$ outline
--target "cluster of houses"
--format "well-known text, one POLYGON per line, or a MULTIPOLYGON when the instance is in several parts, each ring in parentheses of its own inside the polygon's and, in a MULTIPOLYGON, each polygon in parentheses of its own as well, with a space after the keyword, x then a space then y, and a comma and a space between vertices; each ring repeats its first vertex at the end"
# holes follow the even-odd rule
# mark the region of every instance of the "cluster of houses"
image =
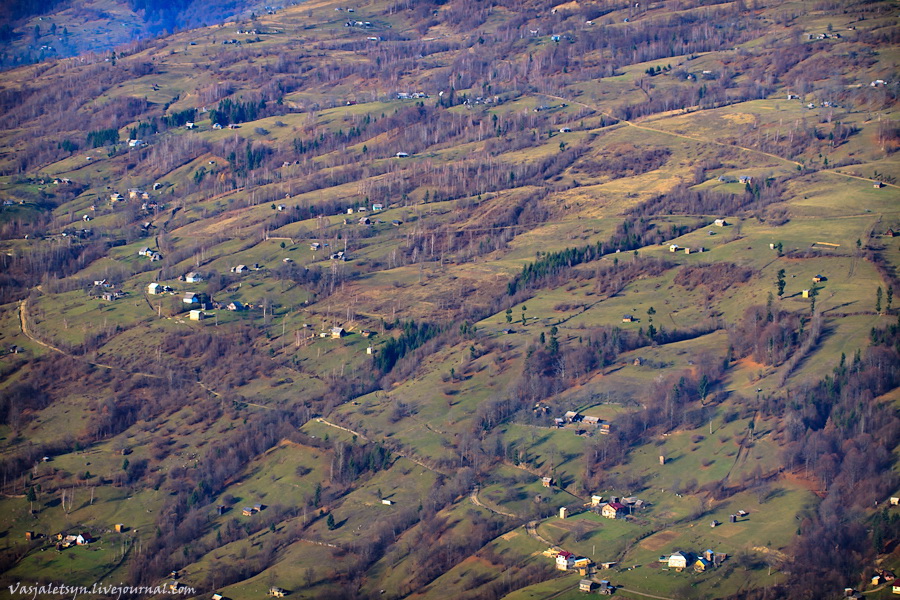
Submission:
MULTIPOLYGON (((590 577, 595 566, 591 559, 584 557, 580 557, 570 552, 563 550, 559 547, 553 546, 544 551, 542 555, 555 560, 556 570, 565 571, 577 571, 583 578, 579 584, 579 590, 585 592, 591 592, 596 590, 599 594, 610 595, 616 590, 608 580, 601 580, 598 584, 586 577, 590 577)), ((603 568, 608 568, 616 563, 605 563, 603 568)))
POLYGON ((592 512, 598 513, 605 518, 612 519, 624 519, 636 509, 640 510, 647 505, 644 501, 635 497, 626 497, 622 498, 614 496, 607 501, 600 495, 594 495, 591 496, 591 501, 589 507, 592 512))
POLYGON ((582 579, 579 583, 579 591, 590 593, 594 591, 595 586, 597 587, 596 592, 602 595, 612 595, 616 588, 611 584, 609 580, 601 580, 597 583, 590 579, 582 579))
POLYGON ((403 100, 410 99, 425 99, 429 98, 428 94, 421 92, 414 92, 410 93, 402 92, 398 92, 396 95, 397 99, 403 100))
POLYGON ((125 293, 123 290, 107 290, 101 293, 101 299, 105 301, 110 302, 117 300, 120 298, 124 297, 125 293))
POLYGON ((567 103, 563 103, 559 105, 549 105, 551 106, 543 105, 539 106, 533 109, 533 112, 541 112, 548 111, 560 108, 567 108, 567 103))
POLYGON ((262 504, 258 503, 250 507, 242 507, 242 516, 252 516, 262 511, 266 507, 262 504))
POLYGON ((105 279, 95 280, 94 279, 91 294, 92 297, 99 295, 102 300, 110 302, 114 301, 126 295, 124 291, 116 288, 115 284, 109 282, 105 279), (96 293, 99 288, 100 294, 96 293))
POLYGON ((231 273, 239 274, 247 272, 251 270, 258 271, 262 269, 261 265, 255 263, 251 265, 246 265, 240 264, 230 268, 231 273))
POLYGON ((347 333, 344 327, 336 326, 332 327, 330 331, 326 331, 320 332, 319 337, 322 338, 326 338, 339 339, 344 337, 347 333))
POLYGON ((148 258, 151 262, 160 261, 162 260, 162 256, 159 252, 148 247, 143 247, 138 251, 138 255, 144 257, 148 258))
POLYGON ((717 567, 723 563, 727 558, 727 554, 716 552, 710 549, 708 549, 699 554, 688 551, 677 551, 669 555, 664 555, 659 557, 659 562, 665 564, 669 569, 673 569, 680 572, 690 567, 696 572, 702 572, 708 569, 717 567))
POLYGON ((814 40, 839 39, 842 37, 840 33, 817 33, 819 34, 807 33, 807 40, 814 40))
POLYGON ((567 411, 563 417, 557 417, 553 419, 553 426, 557 428, 562 428, 569 424, 580 424, 598 428, 599 432, 605 435, 610 433, 611 424, 607 421, 603 420, 598 417, 582 415, 575 411, 567 411))
MULTIPOLYGON (((141 200, 148 201, 152 199, 149 193, 143 190, 134 188, 128 190, 128 199, 133 200, 141 200)), ((109 197, 111 204, 114 204, 125 201, 125 197, 118 192, 113 192, 109 197)), ((131 142, 139 142, 144 143, 139 140, 131 140, 131 142)))
POLYGON ((893 572, 880 568, 876 568, 870 581, 871 584, 874 588, 889 582, 893 582, 893 588, 892 592, 895 594, 900 594, 900 580, 897 579, 893 572))
MULTIPOLYGON (((362 213, 366 213, 369 209, 365 206, 360 206, 356 207, 348 207, 346 211, 347 214, 362 213)), ((370 209, 374 212, 376 212, 384 210, 384 203, 373 203, 370 209)))
MULTIPOLYGON (((69 548, 73 546, 86 546, 93 542, 94 538, 89 533, 69 534, 58 533, 55 537, 57 541, 56 546, 57 551, 69 548)), ((29 539, 29 534, 31 534, 31 539, 35 538, 33 532, 26 532, 26 539, 29 539)))
MULTIPOLYGON (((65 238, 68 237, 75 237, 83 239, 90 238, 93 234, 92 229, 84 228, 79 230, 73 229, 68 229, 63 231, 60 235, 65 238)), ((26 234, 25 239, 28 239, 28 234, 26 234)))
POLYGON ((589 576, 594 563, 588 558, 584 557, 578 557, 574 554, 555 546, 544 551, 543 555, 555 560, 557 570, 565 571, 576 570, 583 576, 589 576))
MULTIPOLYGON (((182 296, 182 303, 188 306, 190 320, 202 320, 206 316, 204 310, 222 309, 236 312, 246 310, 251 307, 239 301, 232 301, 227 303, 219 302, 213 302, 207 294, 200 292, 185 291, 182 296)), ((149 295, 160 295, 174 292, 173 288, 161 283, 153 282, 148 284, 147 291, 149 295)), ((186 282, 193 283, 201 282, 205 279, 202 274, 191 272, 181 278, 186 282)), ((249 269, 243 265, 238 265, 231 272, 239 273, 249 269)), ((254 268, 259 268, 259 265, 254 265, 254 268)))
POLYGON ((733 177, 725 175, 720 175, 717 179, 718 182, 725 183, 735 183, 748 184, 752 183, 752 176, 740 176, 736 179, 733 177))
POLYGON ((500 97, 496 96, 484 98, 484 97, 479 96, 474 98, 466 98, 462 104, 465 106, 486 105, 491 105, 500 104, 500 97))
POLYGON ((672 253, 682 252, 686 254, 698 253, 702 253, 706 251, 706 248, 702 246, 696 247, 683 247, 673 243, 669 247, 669 251, 672 253))

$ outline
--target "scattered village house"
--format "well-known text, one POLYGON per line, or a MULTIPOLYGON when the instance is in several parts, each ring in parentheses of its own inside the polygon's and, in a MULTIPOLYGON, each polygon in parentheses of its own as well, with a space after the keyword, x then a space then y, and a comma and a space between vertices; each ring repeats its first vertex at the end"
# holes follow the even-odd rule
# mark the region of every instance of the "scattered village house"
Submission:
POLYGON ((183 297, 183 303, 188 304, 199 304, 201 301, 201 295, 197 293, 191 292, 186 292, 183 297))
POLYGON ((556 558, 556 566, 558 570, 565 571, 570 569, 574 564, 574 556, 572 553, 565 551, 561 551, 556 558))
POLYGON ((613 519, 622 518, 625 516, 626 508, 624 505, 618 502, 609 502, 601 508, 601 515, 606 518, 613 519))
POLYGON ((592 580, 586 579, 582 579, 579 584, 579 590, 586 592, 591 592, 594 584, 592 580))
POLYGON ((283 597, 286 595, 286 591, 283 588, 272 586, 269 591, 269 595, 275 597, 283 597))
POLYGON ((202 320, 206 317, 203 311, 199 309, 194 309, 189 311, 189 319, 196 321, 202 320))
POLYGON ((152 295, 156 295, 171 291, 171 287, 155 282, 148 284, 148 293, 152 295))
POLYGON ((541 479, 543 487, 547 487, 548 488, 552 486, 553 480, 551 477, 542 477, 542 479, 541 479))
POLYGON ((203 281, 203 277, 200 273, 194 272, 189 272, 184 276, 184 280, 189 283, 195 283, 203 281))
POLYGON ((333 327, 331 330, 331 337, 334 338, 342 338, 346 333, 343 327, 333 327))
POLYGON ((679 569, 683 569, 687 567, 689 557, 687 553, 680 551, 678 551, 669 556, 667 563, 669 568, 679 569))
POLYGON ((568 422, 572 422, 579 421, 580 419, 579 415, 577 412, 573 411, 567 411, 564 415, 565 420, 568 422))

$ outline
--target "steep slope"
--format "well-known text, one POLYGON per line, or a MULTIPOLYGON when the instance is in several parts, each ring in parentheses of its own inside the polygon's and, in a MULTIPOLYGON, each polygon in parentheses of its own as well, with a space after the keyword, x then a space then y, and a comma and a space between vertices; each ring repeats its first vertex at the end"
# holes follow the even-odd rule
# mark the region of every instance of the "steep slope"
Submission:
POLYGON ((613 568, 594 577, 654 597, 745 597, 770 587, 788 598, 859 585, 875 560, 895 569, 890 517, 875 545, 863 525, 895 487, 897 353, 894 296, 900 251, 890 234, 900 228, 896 153, 896 10, 887 2, 838 7, 809 3, 716 4, 380 2, 359 6, 316 0, 242 22, 189 30, 128 46, 109 60, 85 55, 7 71, 2 77, 0 339, 9 352, 2 357, 2 463, 9 549, 3 557, 6 580, 161 582, 174 568, 182 585, 240 600, 284 587, 295 597, 575 597, 581 576, 540 553, 552 544, 613 568), (710 550, 728 557, 699 572, 670 569, 658 556, 710 550), (48 536, 78 531, 99 537, 90 547, 58 548, 48 536), (592 496, 641 499, 605 519, 592 496))

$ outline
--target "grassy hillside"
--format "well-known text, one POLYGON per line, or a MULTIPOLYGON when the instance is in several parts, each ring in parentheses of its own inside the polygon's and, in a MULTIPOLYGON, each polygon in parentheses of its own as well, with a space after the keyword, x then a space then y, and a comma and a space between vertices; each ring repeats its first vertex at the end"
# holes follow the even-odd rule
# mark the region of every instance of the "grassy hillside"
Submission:
POLYGON ((881 510, 896 488, 898 354, 896 305, 899 231, 896 6, 882 2, 838 6, 809 2, 704 3, 374 2, 358 5, 313 0, 220 25, 195 28, 121 48, 113 58, 85 55, 10 70, 0 75, 0 374, 0 439, 4 524, 3 580, 162 583, 171 571, 198 594, 254 599, 279 586, 299 598, 580 598, 579 579, 611 580, 623 597, 698 598, 825 597, 848 586, 867 590, 875 569, 897 569, 898 518, 881 510), (670 568, 659 556, 710 550, 727 556, 703 572, 670 568), (592 560, 590 574, 556 571, 550 545, 592 560), (612 520, 599 514, 612 497, 640 499, 612 520), (58 547, 56 534, 91 533, 88 546, 58 547))

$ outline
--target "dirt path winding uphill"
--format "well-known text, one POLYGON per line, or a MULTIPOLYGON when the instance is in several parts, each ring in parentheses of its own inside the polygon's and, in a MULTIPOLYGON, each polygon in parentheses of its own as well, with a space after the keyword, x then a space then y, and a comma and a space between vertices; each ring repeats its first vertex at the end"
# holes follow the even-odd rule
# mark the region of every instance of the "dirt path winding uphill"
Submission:
POLYGON ((477 506, 485 509, 493 513, 512 518, 519 518, 517 515, 503 511, 499 509, 493 508, 484 504, 478 497, 479 487, 474 487, 470 495, 470 499, 473 504, 477 506))
MULTIPOLYGON (((452 474, 429 465, 409 454, 395 448, 391 447, 390 451, 430 471, 449 477, 452 474)), ((352 434, 364 440, 371 439, 361 433, 334 423, 320 417, 315 420, 323 424, 352 434)))
POLYGON ((526 524, 525 528, 528 534, 535 539, 548 546, 552 545, 549 541, 542 537, 536 530, 537 525, 539 521, 531 521, 526 524))

